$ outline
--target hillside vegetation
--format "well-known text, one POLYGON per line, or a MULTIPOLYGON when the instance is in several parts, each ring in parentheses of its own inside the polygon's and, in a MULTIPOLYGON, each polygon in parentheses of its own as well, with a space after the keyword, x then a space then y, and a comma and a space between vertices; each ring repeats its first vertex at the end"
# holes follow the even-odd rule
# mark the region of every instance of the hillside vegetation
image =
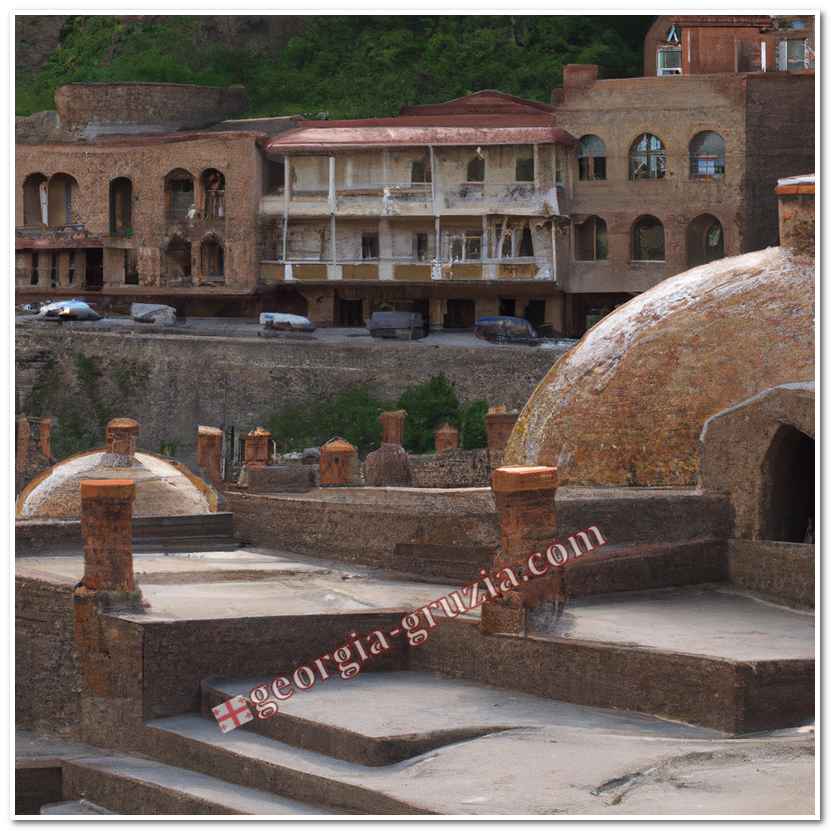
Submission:
POLYGON ((54 88, 69 82, 114 81, 154 81, 214 85, 245 84, 249 94, 249 116, 303 113, 310 117, 353 118, 395 114, 402 104, 441 102, 479 89, 493 88, 531 99, 548 101, 551 88, 561 83, 563 66, 568 63, 598 63, 604 78, 641 74, 643 38, 652 18, 643 16, 315 16, 304 18, 299 32, 285 38, 285 45, 270 47, 206 37, 205 17, 177 16, 138 19, 113 16, 73 16, 64 22, 59 44, 37 71, 18 71, 16 79, 16 111, 19 116, 53 107, 54 88))

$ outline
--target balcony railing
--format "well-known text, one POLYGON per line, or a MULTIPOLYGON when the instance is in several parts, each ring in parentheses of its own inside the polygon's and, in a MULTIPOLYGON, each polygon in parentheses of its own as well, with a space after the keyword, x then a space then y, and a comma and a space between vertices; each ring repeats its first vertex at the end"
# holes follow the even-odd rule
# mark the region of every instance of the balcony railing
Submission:
POLYGON ((90 236, 85 225, 81 223, 56 226, 46 226, 42 225, 16 226, 16 237, 24 239, 65 240, 85 239, 90 236))

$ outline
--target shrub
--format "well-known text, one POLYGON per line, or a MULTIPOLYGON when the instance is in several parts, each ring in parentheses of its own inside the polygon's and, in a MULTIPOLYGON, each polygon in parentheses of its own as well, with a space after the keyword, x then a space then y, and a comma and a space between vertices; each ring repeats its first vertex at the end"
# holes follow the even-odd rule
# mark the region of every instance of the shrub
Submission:
POLYGON ((438 375, 423 383, 409 388, 403 393, 398 402, 398 407, 407 411, 403 443, 405 448, 412 453, 428 453, 434 450, 434 430, 444 422, 459 426, 460 406, 453 386, 444 375, 438 375))
POLYGON ((486 418, 488 407, 487 400, 477 400, 466 405, 462 413, 460 442, 462 448, 467 450, 487 447, 486 418))

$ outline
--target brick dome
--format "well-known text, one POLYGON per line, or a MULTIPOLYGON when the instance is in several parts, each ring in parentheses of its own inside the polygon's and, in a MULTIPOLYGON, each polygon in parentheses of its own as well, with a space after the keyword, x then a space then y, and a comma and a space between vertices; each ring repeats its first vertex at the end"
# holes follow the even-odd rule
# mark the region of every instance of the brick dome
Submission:
POLYGON ((53 466, 34 479, 21 493, 17 500, 16 515, 18 519, 76 519, 80 517, 81 497, 81 480, 129 480, 135 483, 134 516, 176 516, 208 513, 216 510, 217 494, 212 488, 181 465, 170 459, 146 452, 136 452, 125 467, 123 459, 103 449, 99 449, 72 456, 53 466))
POLYGON ((597 324, 551 368, 522 411, 506 448, 505 464, 556 465, 561 484, 679 486, 696 484, 699 468, 699 435, 706 418, 765 389, 789 382, 814 379, 814 261, 782 248, 771 248, 736 257, 719 260, 672 277, 624 304, 597 324))

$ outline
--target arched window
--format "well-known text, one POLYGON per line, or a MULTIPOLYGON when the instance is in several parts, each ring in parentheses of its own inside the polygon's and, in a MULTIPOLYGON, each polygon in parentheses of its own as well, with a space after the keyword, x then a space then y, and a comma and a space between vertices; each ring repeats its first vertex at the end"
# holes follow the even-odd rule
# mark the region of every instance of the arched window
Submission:
POLYGON ((713 178, 722 177, 725 172, 725 142, 721 135, 712 131, 703 131, 694 136, 689 145, 690 165, 690 178, 713 178))
POLYGON ((664 178, 666 171, 666 155, 663 143, 656 135, 645 133, 639 136, 632 145, 630 149, 629 159, 630 179, 634 180, 643 179, 653 179, 664 178))
POLYGON ((665 237, 663 224, 656 218, 648 215, 639 218, 633 226, 632 239, 632 260, 637 261, 665 261, 665 237))
POLYGON ((125 235, 132 230, 132 182, 127 177, 120 177, 110 181, 109 194, 110 235, 125 235))
POLYGON ((598 216, 590 216, 581 223, 575 223, 575 259, 579 261, 587 261, 604 260, 608 259, 607 229, 605 221, 598 216))
POLYGON ((704 264, 724 257, 724 237, 722 225, 717 218, 709 214, 702 214, 690 222, 687 231, 687 248, 688 266, 692 267, 704 264))
POLYGON ((606 180, 606 151, 605 144, 597 135, 584 135, 580 140, 578 150, 579 179, 584 181, 591 180, 606 180))
POLYGON ((40 173, 33 173, 26 177, 23 184, 23 226, 45 225, 48 221, 48 198, 47 177, 40 173))
POLYGON ((466 182, 484 182, 485 174, 485 159, 477 154, 467 163, 466 182))
POLYGON ((194 206, 194 183, 193 176, 187 171, 183 169, 176 169, 167 174, 165 181, 166 213, 169 222, 176 222, 186 219, 189 213, 194 206))
POLYGON ((223 246, 215 235, 209 235, 202 241, 200 251, 202 275, 208 277, 224 277, 224 253, 223 246))
POLYGON ((163 251, 163 260, 165 277, 172 283, 181 282, 185 278, 190 278, 192 273, 191 266, 191 243, 178 235, 174 235, 163 251))
POLYGON ((534 257, 533 242, 533 237, 530 227, 526 225, 523 229, 520 237, 518 255, 520 257, 534 257))
POLYGON ((225 178, 223 173, 215 169, 207 169, 201 174, 204 197, 203 215, 205 219, 224 219, 225 178))
POLYGON ((68 174, 59 173, 50 177, 48 185, 48 224, 53 227, 70 225, 80 221, 76 207, 78 191, 78 185, 76 180, 68 174))

